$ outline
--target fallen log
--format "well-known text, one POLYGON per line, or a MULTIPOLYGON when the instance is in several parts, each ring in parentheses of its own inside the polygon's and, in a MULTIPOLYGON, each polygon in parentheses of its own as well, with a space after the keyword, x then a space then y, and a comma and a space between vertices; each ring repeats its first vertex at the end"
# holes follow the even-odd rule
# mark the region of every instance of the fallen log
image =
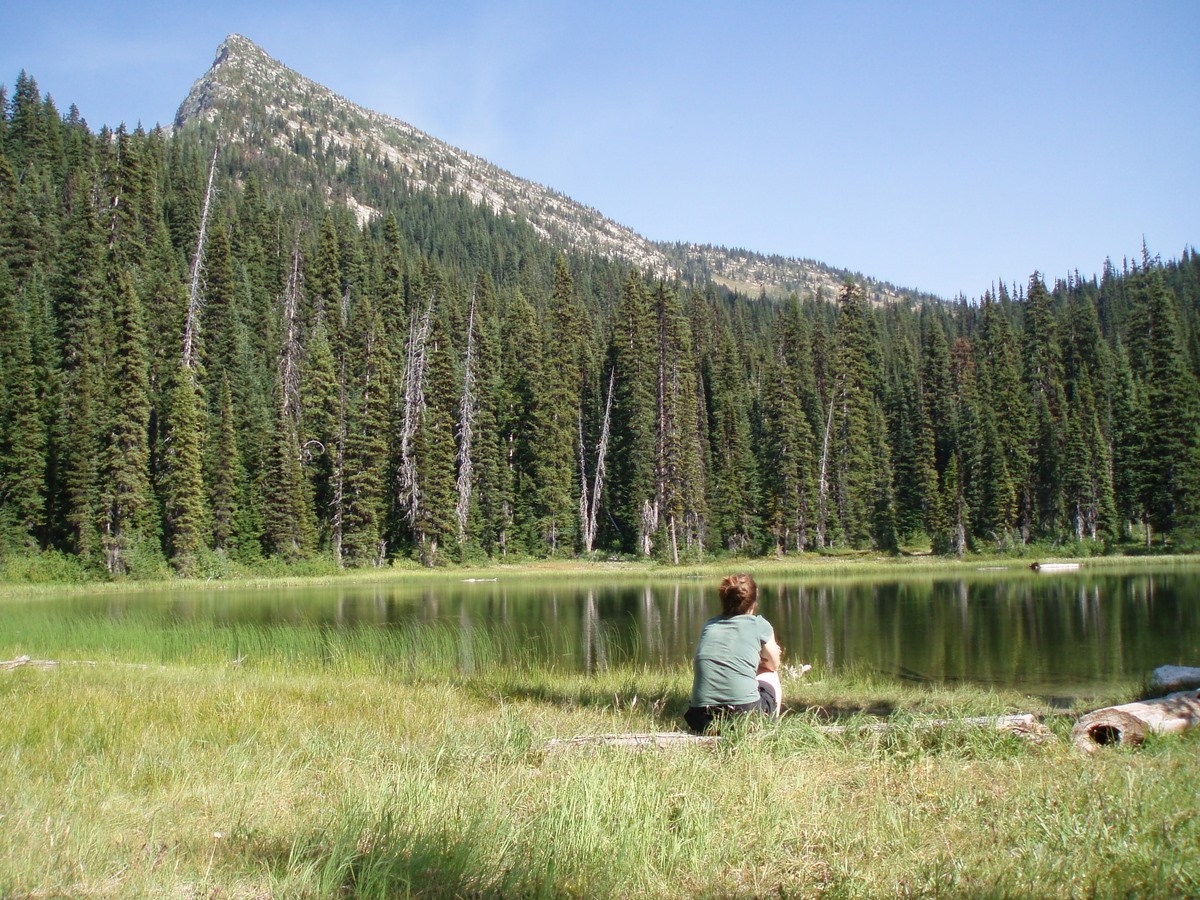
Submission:
POLYGON ((1153 692, 1175 692, 1200 688, 1200 668, 1168 665, 1164 665, 1154 670, 1151 674, 1148 685, 1153 692))
POLYGON ((815 730, 827 734, 841 734, 860 731, 875 733, 883 732, 906 725, 918 730, 960 727, 989 727, 995 730, 1007 732, 1035 743, 1045 743, 1053 740, 1053 733, 1032 714, 1013 714, 993 717, 968 717, 964 718, 913 720, 907 723, 879 722, 844 725, 824 725, 814 726, 815 730))
MULTIPOLYGON (((1043 743, 1054 740, 1052 732, 1031 714, 1015 714, 995 717, 971 717, 965 718, 912 720, 908 722, 872 722, 843 725, 813 725, 812 729, 822 734, 877 733, 907 727, 922 730, 959 727, 988 727, 1009 733, 1035 743, 1043 743)), ((543 751, 551 752, 600 747, 619 747, 636 750, 667 750, 716 745, 721 739, 720 735, 697 735, 685 732, 660 732, 656 733, 616 733, 587 735, 549 740, 542 747, 543 751)))
POLYGON ((1077 562, 1035 562, 1030 565, 1030 569, 1036 572, 1047 573, 1065 571, 1072 571, 1080 569, 1081 564, 1077 562))
POLYGON ((0 670, 5 671, 10 671, 25 666, 31 666, 37 668, 50 668, 58 665, 58 661, 48 660, 35 660, 27 655, 24 655, 8 661, 0 661, 0 670))
POLYGON ((1193 690, 1173 693, 1162 697, 1099 709, 1085 715, 1078 720, 1072 730, 1073 746, 1086 753, 1091 753, 1103 746, 1116 745, 1139 746, 1149 734, 1177 733, 1200 725, 1200 691, 1193 690))
POLYGON ((714 745, 720 741, 720 735, 698 735, 685 732, 662 732, 658 733, 626 733, 583 735, 571 738, 551 739, 544 744, 542 749, 548 752, 556 752, 573 749, 603 747, 622 747, 637 750, 656 749, 661 750, 714 745))

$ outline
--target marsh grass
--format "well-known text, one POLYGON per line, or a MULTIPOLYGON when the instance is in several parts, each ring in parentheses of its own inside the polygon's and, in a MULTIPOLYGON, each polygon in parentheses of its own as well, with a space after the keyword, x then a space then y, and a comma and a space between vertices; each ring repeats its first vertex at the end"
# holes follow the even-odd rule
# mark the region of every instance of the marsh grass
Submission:
POLYGON ((729 729, 716 749, 546 753, 545 740, 581 734, 676 729, 691 685, 687 668, 645 670, 620 660, 591 675, 514 658, 504 635, 462 635, 433 626, 349 630, 181 627, 169 633, 125 619, 118 627, 96 620, 59 639, 25 620, 27 639, 97 663, 0 672, 0 896, 197 896, 242 897, 544 896, 677 897, 684 896, 1193 895, 1200 891, 1200 803, 1193 785, 1200 744, 1196 733, 1151 741, 1141 752, 1112 749, 1084 759, 1065 740, 1071 719, 1025 696, 964 686, 900 684, 865 672, 785 683, 791 710, 778 725, 751 719, 729 729), (1044 747, 978 728, 921 728, 924 717, 1044 712, 1060 740, 1044 747), (815 725, 879 721, 893 723, 889 731, 824 734, 815 725))

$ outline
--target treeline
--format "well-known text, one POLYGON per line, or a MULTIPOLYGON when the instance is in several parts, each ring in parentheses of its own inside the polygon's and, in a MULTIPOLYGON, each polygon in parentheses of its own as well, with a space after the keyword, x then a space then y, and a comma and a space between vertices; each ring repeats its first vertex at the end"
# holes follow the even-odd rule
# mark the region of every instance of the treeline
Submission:
POLYGON ((436 561, 602 552, 687 560, 708 552, 789 553, 824 548, 929 545, 941 553, 1049 542, 1194 542, 1200 501, 1200 261, 1192 250, 1167 265, 1148 256, 1093 278, 998 288, 975 303, 876 306, 849 282, 839 297, 752 301, 714 288, 655 281, 610 260, 558 256, 525 225, 495 217, 461 197, 409 190, 396 174, 373 190, 382 214, 363 225, 320 185, 298 186, 235 143, 215 151, 211 133, 90 130, 73 108, 64 117, 23 73, 6 99, 0 140, 0 553, 56 548, 113 573, 201 569, 210 559, 324 556, 346 566, 380 565, 399 555, 436 561))

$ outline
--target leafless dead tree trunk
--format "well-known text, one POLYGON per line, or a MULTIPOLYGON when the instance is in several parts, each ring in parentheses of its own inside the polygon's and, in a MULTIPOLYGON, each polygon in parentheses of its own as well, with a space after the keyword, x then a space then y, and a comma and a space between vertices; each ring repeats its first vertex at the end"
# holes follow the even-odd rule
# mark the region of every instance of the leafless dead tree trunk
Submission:
POLYGON ((202 207, 196 250, 193 257, 189 282, 189 295, 183 340, 182 362, 186 370, 194 371, 196 365, 197 337, 199 326, 199 316, 203 301, 202 283, 204 270, 203 261, 207 232, 207 226, 214 189, 215 171, 220 144, 219 139, 214 145, 202 207))
POLYGON ((424 389, 426 369, 426 345, 430 328, 435 297, 431 294, 424 315, 413 314, 406 351, 406 363, 403 381, 403 408, 400 441, 399 499, 409 521, 416 529, 421 508, 421 494, 414 448, 415 437, 426 408, 424 389))
POLYGON ((473 291, 469 311, 464 369, 464 385, 460 404, 457 491, 458 542, 462 545, 466 540, 471 497, 473 490, 473 464, 472 457, 473 423, 476 405, 475 392, 474 347, 476 296, 473 291))
POLYGON ((597 446, 594 476, 590 491, 588 483, 581 411, 579 421, 580 468, 581 481, 580 510, 585 552, 590 553, 593 549, 597 532, 598 512, 600 500, 603 490, 615 379, 615 367, 610 373, 601 432, 597 446))

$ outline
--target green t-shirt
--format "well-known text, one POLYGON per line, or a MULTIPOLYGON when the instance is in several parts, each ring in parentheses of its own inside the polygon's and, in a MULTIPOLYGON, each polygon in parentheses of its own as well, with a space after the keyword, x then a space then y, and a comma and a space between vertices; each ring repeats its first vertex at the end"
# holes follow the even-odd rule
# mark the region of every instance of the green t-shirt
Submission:
POLYGON ((762 648, 773 635, 773 626, 761 615, 748 615, 718 616, 709 620, 703 627, 694 659, 694 679, 691 700, 692 707, 728 705, 752 703, 759 699, 756 675, 762 648))

